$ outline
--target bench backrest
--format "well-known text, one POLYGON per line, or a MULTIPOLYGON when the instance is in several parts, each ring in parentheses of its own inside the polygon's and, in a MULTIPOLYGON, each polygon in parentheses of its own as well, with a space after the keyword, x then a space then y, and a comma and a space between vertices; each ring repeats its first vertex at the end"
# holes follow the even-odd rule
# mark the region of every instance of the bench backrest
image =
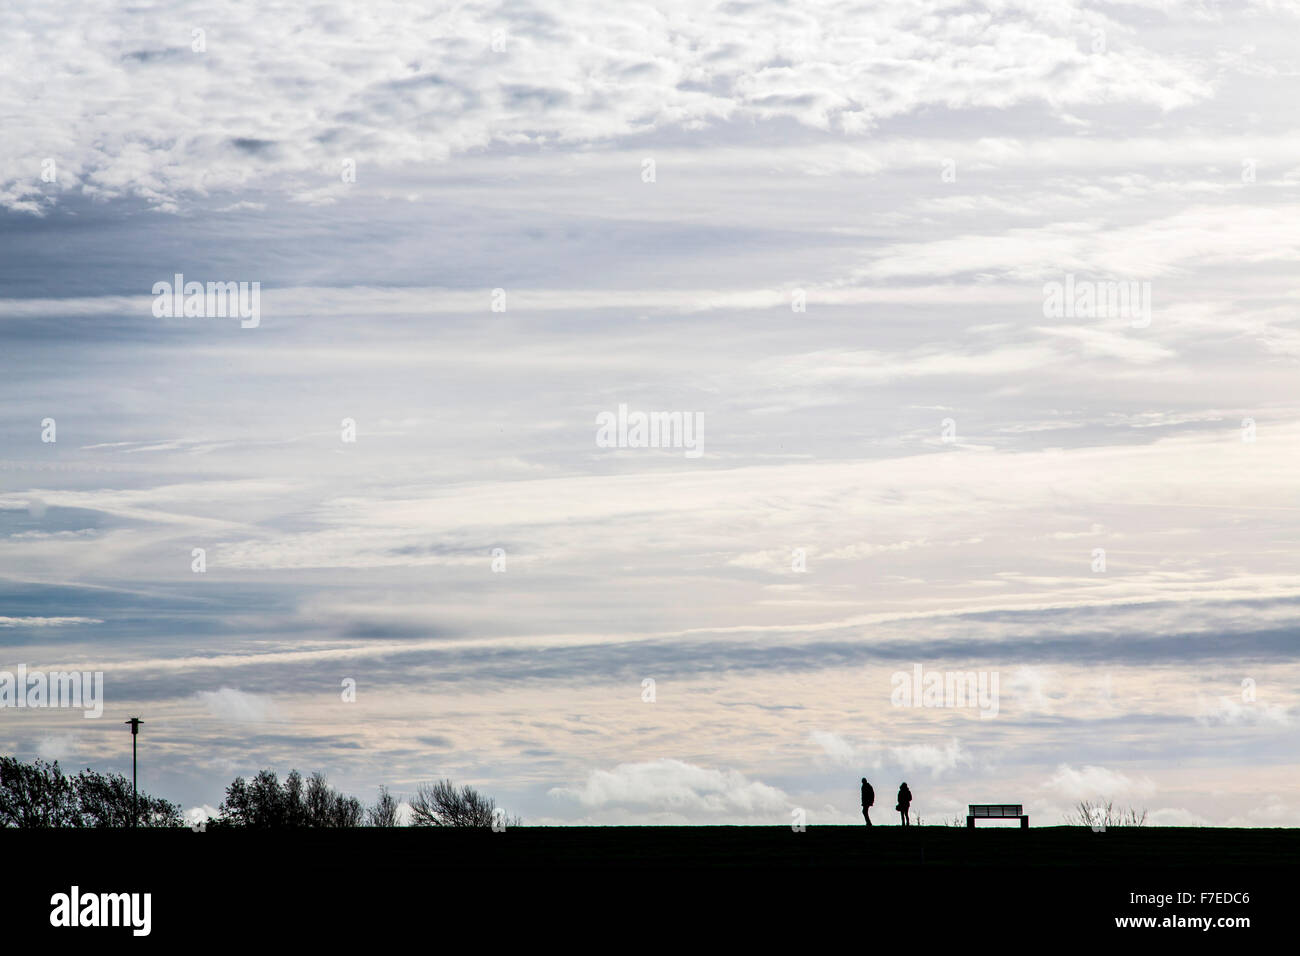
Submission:
POLYGON ((1023 815, 1023 805, 999 804, 978 804, 976 805, 968 805, 970 817, 992 817, 997 818, 1018 817, 1023 815))

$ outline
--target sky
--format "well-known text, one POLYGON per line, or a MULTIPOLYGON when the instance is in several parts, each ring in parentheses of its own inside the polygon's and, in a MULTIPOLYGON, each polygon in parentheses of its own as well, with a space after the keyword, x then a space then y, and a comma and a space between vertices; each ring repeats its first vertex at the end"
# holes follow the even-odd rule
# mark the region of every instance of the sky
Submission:
POLYGON ((0 670, 104 672, 104 716, 69 708, 0 708, 0 753, 130 773, 129 715, 141 715, 140 785, 194 813, 214 811, 234 776, 313 769, 365 801, 444 777, 479 787, 528 824, 860 823, 859 778, 872 780, 880 823, 905 779, 924 822, 960 821, 969 802, 1022 802, 1035 825, 1062 823, 1079 800, 1112 800, 1164 825, 1297 826, 1298 603, 1300 279, 1300 4, 1292 2, 646 3, 101 3, 19 0, 0 16, 0 598, 0 670), (156 288, 183 281, 257 283, 256 316, 167 314, 156 288), (600 431, 622 413, 679 413, 691 439, 642 447, 600 431), (987 707, 899 696, 920 675, 973 674, 997 690, 987 707))

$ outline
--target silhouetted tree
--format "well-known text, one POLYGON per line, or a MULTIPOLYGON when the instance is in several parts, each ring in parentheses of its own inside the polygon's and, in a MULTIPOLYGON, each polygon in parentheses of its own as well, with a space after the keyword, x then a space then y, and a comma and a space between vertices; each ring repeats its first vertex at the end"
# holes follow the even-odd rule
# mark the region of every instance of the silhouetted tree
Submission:
MULTIPOLYGON (((38 759, 29 765, 11 757, 0 757, 0 827, 130 827, 135 804, 130 780, 119 774, 104 774, 88 769, 73 776, 65 775, 57 762, 49 763, 38 759)), ((139 826, 156 827, 181 826, 182 822, 179 806, 164 799, 139 793, 139 826)))
POLYGON ((282 805, 283 824, 288 827, 300 827, 307 824, 308 817, 307 808, 304 800, 302 776, 297 770, 293 768, 287 776, 283 786, 282 805))
POLYGON ((330 788, 323 773, 318 771, 314 773, 308 782, 306 803, 307 813, 306 825, 316 827, 356 827, 362 825, 365 809, 358 798, 342 794, 330 788))
POLYGON ((331 827, 360 827, 365 809, 358 799, 333 790, 322 773, 315 772, 304 786, 302 776, 293 769, 282 785, 273 769, 263 769, 248 783, 241 776, 230 784, 220 808, 219 825, 264 828, 331 827))
POLYGON ((29 765, 11 757, 0 757, 0 825, 7 827, 63 827, 80 825, 76 794, 72 780, 63 773, 56 760, 52 765, 39 759, 29 765))
MULTIPOLYGON (((414 798, 410 801, 412 826, 473 827, 491 827, 495 808, 495 801, 467 785, 458 789, 451 780, 447 779, 431 784, 421 784, 414 798)), ((517 816, 505 818, 504 823, 508 826, 519 826, 520 820, 517 816)))
MULTIPOLYGON (((333 794, 321 772, 315 772, 308 785, 306 800, 306 813, 309 819, 315 821, 326 821, 330 818, 331 808, 333 804, 333 794)), ((316 825, 326 825, 322 822, 316 825)))
POLYGON ((380 795, 377 801, 367 812, 367 822, 370 827, 396 827, 398 822, 398 804, 385 785, 380 786, 380 795))
MULTIPOLYGON (((104 775, 88 768, 73 778, 83 827, 131 827, 134 804, 131 781, 121 774, 104 775)), ((144 793, 138 793, 139 820, 137 825, 141 827, 176 827, 184 825, 179 805, 144 793)))
POLYGON ((260 827, 281 827, 288 823, 286 809, 286 798, 281 788, 277 775, 274 771, 267 769, 259 772, 254 778, 249 788, 250 810, 248 825, 260 827))

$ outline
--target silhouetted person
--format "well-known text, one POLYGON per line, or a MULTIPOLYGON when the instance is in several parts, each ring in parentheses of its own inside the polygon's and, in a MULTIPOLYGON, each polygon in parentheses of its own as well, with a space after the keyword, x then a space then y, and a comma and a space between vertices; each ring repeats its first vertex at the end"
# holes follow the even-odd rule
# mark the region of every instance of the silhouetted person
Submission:
POLYGON ((909 808, 912 801, 912 794, 906 782, 903 782, 898 792, 898 803, 896 808, 900 813, 903 826, 910 825, 909 814, 909 808))
POLYGON ((861 779, 861 800, 863 816, 867 827, 871 827, 872 823, 869 816, 869 809, 874 803, 874 790, 865 777, 861 779))

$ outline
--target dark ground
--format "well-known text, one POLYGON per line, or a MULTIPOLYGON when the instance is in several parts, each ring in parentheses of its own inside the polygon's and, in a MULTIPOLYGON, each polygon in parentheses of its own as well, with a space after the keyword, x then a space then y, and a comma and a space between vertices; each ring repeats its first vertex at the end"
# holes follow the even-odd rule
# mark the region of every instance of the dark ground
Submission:
POLYGON ((468 927, 474 949, 498 943, 537 945, 559 933, 570 942, 610 933, 665 944, 689 931, 691 941, 773 946, 846 929, 870 947, 878 926, 904 927, 917 944, 1002 940, 1106 936, 1146 947, 1156 940, 1221 947, 1261 941, 1300 925, 1300 830, 1162 828, 1112 829, 1101 834, 1082 828, 812 827, 799 834, 786 827, 707 827, 513 828, 506 832, 398 829, 339 831, 0 831, 0 908, 7 941, 37 932, 54 943, 100 944, 120 935, 125 945, 170 945, 192 938, 289 942, 398 939, 416 930, 416 939, 449 941, 448 927, 468 927), (75 884, 84 892, 152 892, 153 932, 138 940, 125 929, 50 929, 50 896, 75 884), (1250 916, 1250 928, 1116 928, 1115 916, 1250 916), (1132 903, 1131 894, 1171 894, 1192 893, 1192 900, 1157 906, 1132 903), (1249 900, 1215 902, 1200 896, 1209 892, 1248 893, 1249 900))

